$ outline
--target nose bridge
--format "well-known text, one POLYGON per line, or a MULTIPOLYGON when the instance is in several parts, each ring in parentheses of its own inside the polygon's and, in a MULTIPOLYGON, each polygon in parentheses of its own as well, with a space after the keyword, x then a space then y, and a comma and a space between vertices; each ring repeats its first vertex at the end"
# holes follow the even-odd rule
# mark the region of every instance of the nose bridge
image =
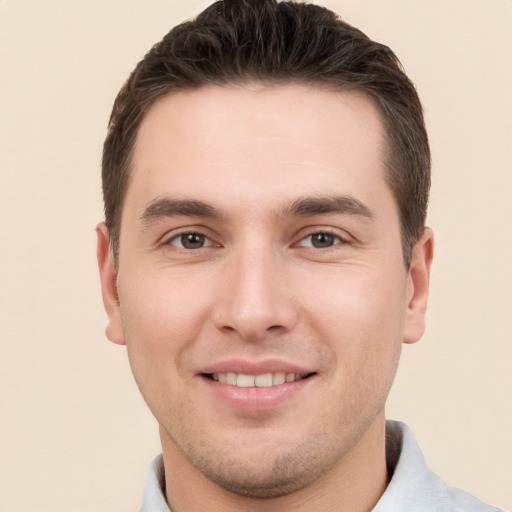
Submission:
POLYGON ((262 338, 271 330, 289 330, 296 321, 296 313, 289 287, 287 285, 287 279, 283 257, 268 244, 262 243, 253 240, 242 244, 233 250, 226 267, 225 285, 222 289, 216 312, 216 325, 223 330, 237 331, 244 340, 257 340, 262 338))

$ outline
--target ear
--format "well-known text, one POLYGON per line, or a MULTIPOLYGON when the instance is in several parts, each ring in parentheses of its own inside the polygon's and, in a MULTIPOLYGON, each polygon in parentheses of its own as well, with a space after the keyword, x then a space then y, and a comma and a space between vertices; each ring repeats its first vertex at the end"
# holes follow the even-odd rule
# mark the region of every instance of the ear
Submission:
POLYGON ((432 264, 434 246, 433 233, 431 229, 425 228, 423 235, 413 248, 412 253, 412 257, 407 279, 407 305, 404 334, 404 342, 409 344, 417 342, 423 335, 425 328, 425 316, 429 289, 431 262, 432 264))
POLYGON ((101 284, 103 301, 106 312, 108 316, 108 324, 106 328, 106 335, 109 340, 120 345, 125 345, 124 331, 122 325, 119 301, 117 291, 117 272, 113 260, 110 248, 110 239, 108 230, 105 223, 101 223, 96 227, 97 239, 97 255, 101 284))

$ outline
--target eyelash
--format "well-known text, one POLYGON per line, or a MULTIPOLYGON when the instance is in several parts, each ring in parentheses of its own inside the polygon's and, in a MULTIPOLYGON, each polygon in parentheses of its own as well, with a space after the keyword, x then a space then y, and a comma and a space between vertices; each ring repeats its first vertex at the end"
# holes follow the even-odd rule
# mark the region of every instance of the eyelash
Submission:
POLYGON ((342 245, 348 243, 348 241, 339 235, 332 232, 328 230, 321 230, 310 233, 301 239, 297 245, 303 247, 307 247, 313 249, 324 250, 331 249, 338 245, 342 245), (314 247, 313 237, 320 235, 332 239, 332 245, 325 247, 314 247), (302 245, 308 239, 310 239, 312 245, 302 245))
MULTIPOLYGON (((184 251, 194 251, 213 246, 220 247, 220 244, 216 244, 211 238, 200 231, 191 231, 180 232, 164 242, 164 245, 172 245, 184 251), (186 236, 190 237, 193 236, 200 237, 204 243, 199 247, 193 248, 184 246, 183 241, 186 236)), ((305 247, 310 249, 325 250, 331 249, 338 245, 343 245, 349 243, 347 239, 342 237, 338 234, 336 234, 329 230, 328 229, 311 232, 301 238, 298 243, 295 243, 294 246, 305 247), (325 247, 315 247, 312 237, 322 235, 332 239, 332 244, 325 247), (311 244, 305 245, 304 242, 310 238, 311 244)))
POLYGON ((186 231, 175 235, 165 242, 164 245, 173 245, 179 247, 179 249, 187 251, 192 251, 216 245, 211 238, 204 234, 199 231, 186 231), (208 241, 206 245, 202 245, 198 248, 188 248, 183 246, 183 239, 188 236, 189 237, 194 236, 201 237, 204 241, 208 241), (176 241, 181 241, 181 245, 175 244, 176 241))

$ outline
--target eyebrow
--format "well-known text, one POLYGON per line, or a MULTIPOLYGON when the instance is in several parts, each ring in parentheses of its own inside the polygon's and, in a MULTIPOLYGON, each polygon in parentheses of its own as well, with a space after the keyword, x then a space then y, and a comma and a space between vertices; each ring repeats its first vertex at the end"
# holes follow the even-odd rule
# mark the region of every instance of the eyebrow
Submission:
POLYGON ((216 208, 209 204, 198 200, 182 199, 177 199, 164 197, 158 198, 150 202, 145 208, 140 218, 145 225, 149 224, 153 221, 159 220, 165 218, 177 216, 191 216, 208 218, 213 219, 217 219, 221 217, 221 213, 216 208))
POLYGON ((283 208, 283 214, 285 217, 290 216, 298 216, 302 217, 334 213, 343 214, 347 214, 365 217, 370 219, 374 216, 371 210, 362 202, 350 196, 341 195, 343 196, 319 196, 298 198, 283 208))
MULTIPOLYGON (((331 213, 355 215, 373 219, 373 214, 369 208, 360 201, 350 196, 315 196, 299 198, 284 206, 282 210, 281 217, 305 217, 331 213)), ((140 218, 145 225, 149 225, 152 221, 156 221, 165 218, 179 216, 189 216, 217 219, 224 217, 220 211, 210 204, 198 200, 161 197, 150 202, 145 208, 140 218)))

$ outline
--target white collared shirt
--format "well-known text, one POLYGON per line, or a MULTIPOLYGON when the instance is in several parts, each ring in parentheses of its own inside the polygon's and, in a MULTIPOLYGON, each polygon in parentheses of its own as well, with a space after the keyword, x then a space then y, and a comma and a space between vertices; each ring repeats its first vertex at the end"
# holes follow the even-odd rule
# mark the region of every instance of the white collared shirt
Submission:
MULTIPOLYGON (((403 423, 395 421, 387 421, 386 428, 386 452, 388 469, 392 475, 389 485, 372 512, 503 512, 503 510, 483 503, 465 491, 447 486, 442 480, 428 469, 418 444, 411 430, 403 423)), ((144 491, 143 502, 139 512, 171 512, 166 502, 165 495, 165 476, 162 456, 160 455, 154 459, 148 472, 144 491)))

